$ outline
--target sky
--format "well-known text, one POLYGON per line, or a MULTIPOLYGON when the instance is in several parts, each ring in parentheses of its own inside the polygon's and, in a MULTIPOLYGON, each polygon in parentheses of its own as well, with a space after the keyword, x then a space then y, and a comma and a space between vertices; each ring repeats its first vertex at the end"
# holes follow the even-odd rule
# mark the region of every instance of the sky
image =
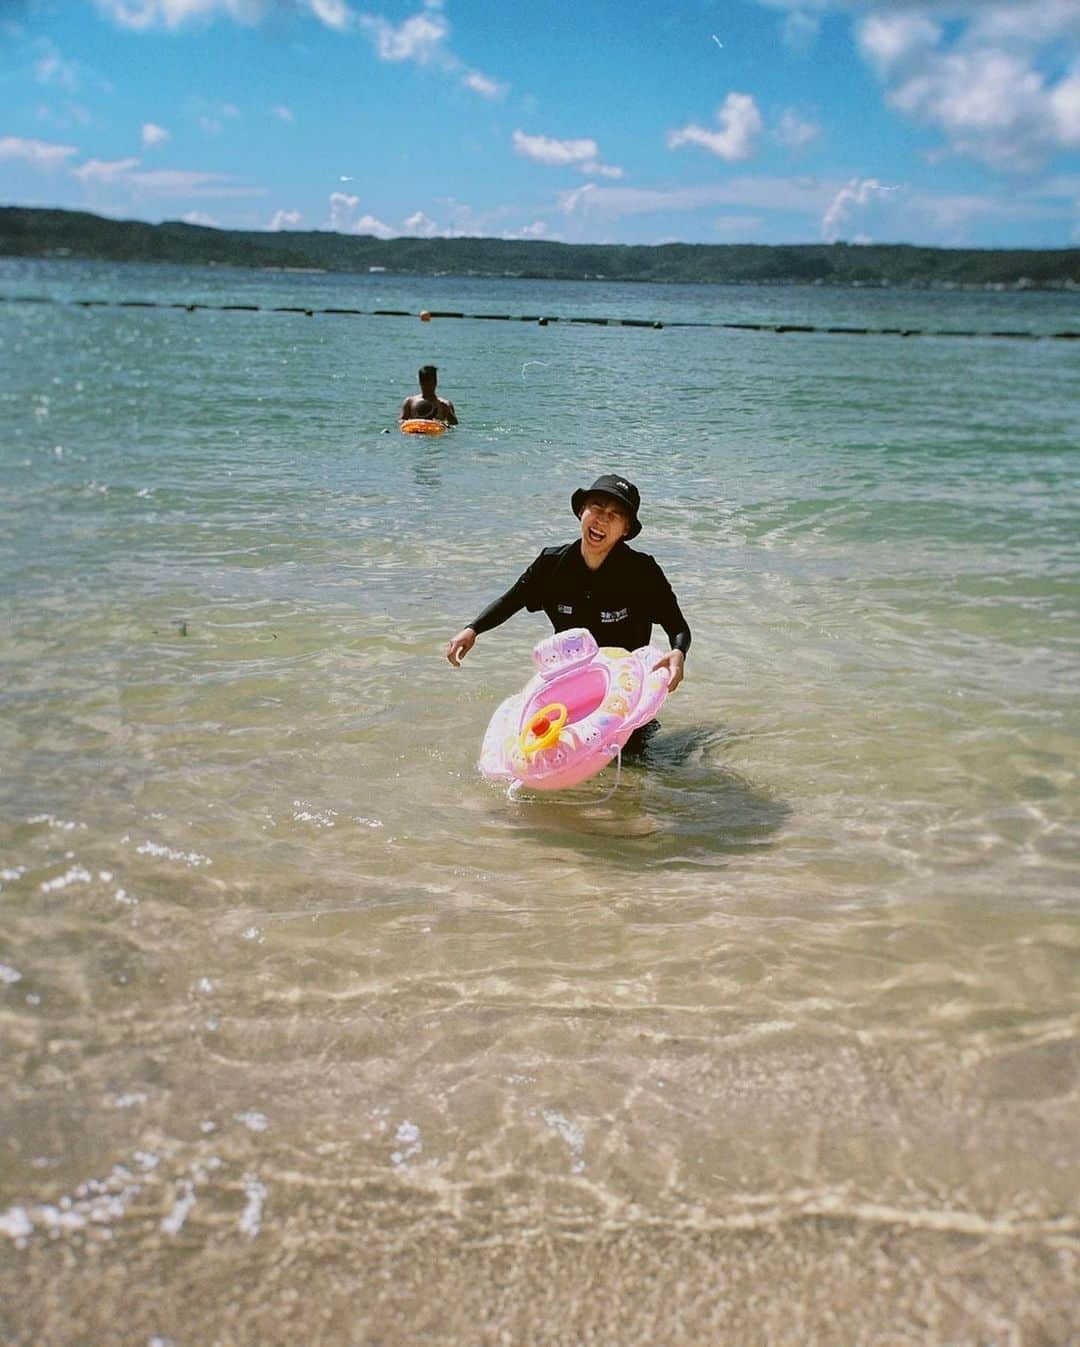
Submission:
POLYGON ((382 236, 478 236, 606 243, 908 243, 940 247, 1080 247, 1080 0, 517 0, 152 0, 0 0, 0 204, 63 207, 123 218, 266 230, 315 229, 382 236))

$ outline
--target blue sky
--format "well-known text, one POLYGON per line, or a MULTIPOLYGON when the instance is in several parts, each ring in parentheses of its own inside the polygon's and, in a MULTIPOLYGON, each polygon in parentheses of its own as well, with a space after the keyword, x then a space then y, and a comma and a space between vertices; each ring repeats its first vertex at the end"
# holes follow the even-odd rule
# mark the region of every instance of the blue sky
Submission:
POLYGON ((622 0, 537 0, 506 6, 487 0, 32 0, 0 0, 0 203, 67 207, 144 220, 180 219, 232 228, 325 229, 382 235, 535 237, 578 242, 907 242, 934 246, 1080 246, 1080 0, 622 0))

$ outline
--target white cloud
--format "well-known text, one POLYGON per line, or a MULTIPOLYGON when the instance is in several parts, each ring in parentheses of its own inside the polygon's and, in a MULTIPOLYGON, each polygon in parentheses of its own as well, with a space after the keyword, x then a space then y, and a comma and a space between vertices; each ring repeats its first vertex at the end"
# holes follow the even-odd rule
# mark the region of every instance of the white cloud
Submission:
POLYGON ((49 170, 64 166, 70 158, 78 153, 77 147, 6 135, 0 138, 0 161, 11 160, 23 160, 37 168, 49 170))
POLYGON ((336 31, 345 31, 354 23, 355 17, 349 5, 342 0, 308 0, 308 7, 315 18, 328 27, 336 31))
POLYGON ((65 110, 59 113, 46 104, 39 104, 35 111, 35 117, 39 121, 55 127, 65 129, 75 126, 86 127, 91 125, 93 119, 89 110, 83 106, 72 102, 67 104, 65 110))
POLYGON ((130 176, 129 183, 140 194, 169 197, 190 195, 212 198, 240 198, 267 196, 268 188, 238 184, 227 174, 187 170, 154 170, 134 173, 130 176))
POLYGON ((599 176, 611 179, 620 179, 623 175, 623 170, 616 166, 604 165, 599 158, 599 146, 593 138, 565 139, 561 140, 541 135, 530 135, 515 129, 512 138, 513 148, 518 155, 549 166, 572 166, 590 176, 599 176))
POLYGON ((188 224, 207 227, 217 227, 218 222, 215 219, 203 212, 193 210, 185 213, 181 218, 183 222, 188 224))
POLYGON ((354 21, 372 40, 378 59, 392 63, 411 62, 426 67, 432 67, 459 78, 462 86, 487 99, 495 100, 505 96, 510 86, 478 70, 468 68, 449 47, 450 25, 442 12, 440 0, 426 0, 422 10, 397 24, 378 14, 360 14, 354 21))
POLYGON ((286 105, 278 104, 273 109, 273 114, 279 119, 291 124, 295 120, 293 111, 286 105))
MULTIPOLYGON (((558 206, 570 222, 570 236, 587 229, 590 234, 607 233, 619 219, 635 216, 673 217, 711 209, 716 232, 729 237, 760 238, 767 227, 805 240, 829 215, 838 237, 866 241, 871 232, 876 239, 941 246, 970 244, 974 229, 984 236, 998 226, 1013 226, 1027 222, 1051 222, 1059 226, 1063 239, 1080 218, 1080 174, 1062 174, 1039 181, 1022 197, 1010 191, 964 194, 889 188, 875 179, 843 181, 802 176, 770 177, 747 175, 716 183, 666 190, 612 187, 589 183, 561 195, 558 206)), ((671 231, 665 219, 665 233, 672 237, 685 237, 683 231, 671 231)))
POLYGON ((484 97, 491 99, 496 99, 504 96, 507 90, 507 86, 477 71, 470 71, 463 78, 462 83, 468 88, 484 97))
POLYGON ((163 143, 171 137, 168 130, 151 122, 143 123, 141 131, 141 140, 144 147, 151 148, 163 143))
POLYGON ((999 169, 1030 171, 1058 152, 1075 149, 1080 140, 1077 43, 1080 38, 1080 3, 1076 0, 756 0, 759 5, 782 13, 785 35, 813 28, 830 14, 852 19, 859 48, 882 82, 887 104, 907 119, 942 133, 942 153, 964 156, 999 169))
POLYGON ((597 142, 590 138, 558 140, 541 135, 530 135, 515 129, 512 139, 515 152, 524 157, 549 165, 572 165, 595 160, 599 152, 597 142))
MULTIPOLYGON (((510 86, 483 72, 469 68, 449 47, 450 24, 442 12, 442 0, 422 0, 420 11, 398 23, 379 14, 358 12, 345 0, 93 0, 99 12, 118 26, 139 32, 163 29, 172 31, 195 21, 209 22, 221 17, 254 26, 277 8, 292 9, 309 16, 327 28, 343 34, 359 29, 369 37, 380 60, 391 62, 409 62, 434 67, 459 78, 462 86, 491 101, 504 97, 510 86)), ((203 118, 203 129, 213 135, 223 129, 217 119, 203 118)), ((56 80, 60 73, 59 62, 53 59, 47 68, 56 80)))
POLYGON ((460 205, 451 199, 442 199, 440 203, 455 222, 448 225, 441 225, 418 209, 406 217, 399 227, 394 227, 373 214, 359 214, 360 196, 338 191, 329 196, 330 214, 325 227, 338 233, 353 235, 372 235, 384 239, 395 237, 436 238, 458 237, 465 234, 478 235, 491 233, 491 220, 479 222, 469 207, 460 205))
POLYGON ((357 219, 349 232, 359 235, 371 235, 384 239, 396 236, 392 228, 376 217, 370 214, 365 214, 357 219))
POLYGON ((549 226, 545 221, 537 220, 514 231, 506 232, 501 236, 505 239, 518 239, 541 238, 547 236, 549 232, 549 226))
POLYGON ((123 186, 136 195, 168 197, 196 196, 220 198, 238 198, 266 195, 266 188, 238 184, 227 174, 191 170, 139 170, 140 159, 131 157, 112 161, 92 159, 72 170, 72 175, 86 187, 105 186, 123 186))
POLYGON ((121 27, 138 32, 159 28, 174 30, 193 20, 210 20, 220 15, 249 24, 257 23, 263 16, 267 7, 265 0, 95 0, 98 11, 105 17, 121 27))
POLYGON ((585 215, 612 220, 631 215, 690 212, 706 207, 725 206, 819 216, 837 193, 837 183, 798 177, 740 177, 722 183, 665 190, 622 187, 603 187, 591 182, 559 198, 559 209, 566 215, 585 215))
POLYGON ((372 38, 379 59, 390 62, 412 61, 424 65, 445 57, 444 44, 449 34, 449 23, 438 10, 428 9, 405 20, 397 26, 379 15, 361 15, 358 21, 363 30, 372 38))
POLYGON ((1060 65, 1065 43, 1080 35, 1080 7, 1075 0, 1044 0, 1038 5, 1004 2, 976 6, 971 1, 942 8, 945 16, 960 20, 950 30, 921 13, 887 12, 870 14, 856 26, 858 46, 884 83, 887 103, 912 121, 940 130, 950 151, 1007 170, 1032 170, 1054 153, 1080 144, 1080 66, 1056 75, 1047 73, 1060 65))
POLYGON ((751 157, 756 148, 756 140, 762 128, 762 119, 753 96, 731 91, 716 114, 721 130, 711 130, 692 123, 668 133, 667 145, 673 149, 689 144, 696 145, 729 162, 741 161, 751 157))
POLYGON ((1004 222, 1056 221, 1065 226, 1075 215, 1080 195, 1071 199, 1067 191, 1062 194, 1049 185, 1045 191, 1038 187, 1022 198, 1011 193, 1005 196, 992 194, 913 192, 904 199, 905 217, 915 226, 907 232, 922 232, 938 243, 961 244, 969 240, 971 225, 1004 222))
POLYGON ((871 15, 858 26, 857 35, 859 46, 881 74, 886 75, 916 60, 921 60, 939 44, 942 34, 941 27, 922 14, 885 13, 871 15))
POLYGON ((239 117, 239 110, 234 104, 221 104, 210 113, 201 115, 199 119, 199 127, 207 136, 218 136, 224 133, 227 120, 232 120, 239 117))
POLYGON ((291 210, 277 209, 268 227, 269 230, 274 232, 296 228, 302 222, 302 213, 297 210, 291 210))
MULTIPOLYGON (((279 0, 94 0, 101 15, 122 27, 139 32, 162 28, 175 31, 190 22, 201 21, 208 22, 220 16, 249 25, 257 24, 276 8, 282 7, 279 0)), ((297 0, 296 7, 308 13, 324 26, 337 31, 346 31, 355 25, 356 17, 347 0, 297 0)))
POLYGON ((404 222, 404 232, 410 236, 429 238, 437 236, 440 232, 438 226, 420 210, 406 218, 404 222))
POLYGON ((1070 147, 1080 146, 1080 67, 1074 73, 1060 83, 1053 91, 1050 97, 1051 106, 1056 125, 1057 136, 1063 146, 1070 147))
POLYGON ((835 242, 853 214, 873 201, 898 188, 884 186, 876 179, 871 178, 860 180, 854 178, 838 191, 823 215, 821 225, 822 236, 829 242, 835 242))
POLYGON ((359 204, 359 197, 339 192, 333 192, 329 199, 330 213, 328 227, 335 232, 350 232, 353 212, 359 204))
POLYGON ((1073 0, 1029 0, 1028 4, 1020 0, 997 0, 993 4, 973 5, 970 1, 964 8, 973 21, 979 40, 1018 42, 1026 45, 1039 46, 1071 37, 1080 39, 1080 9, 1073 0))
POLYGON ((606 165, 594 160, 581 163, 580 168, 583 173, 593 177, 597 176, 614 180, 621 179, 624 175, 624 170, 618 166, 606 165))
POLYGON ((806 52, 815 42, 820 30, 820 20, 818 16, 801 9, 794 9, 786 16, 782 29, 782 37, 786 46, 798 53, 806 52))
POLYGON ((37 82, 48 87, 60 88, 72 93, 77 91, 79 87, 78 63, 63 58, 55 48, 48 44, 48 48, 35 64, 34 69, 37 82))
POLYGON ((376 217, 366 214, 358 218, 353 218, 359 203, 360 197, 340 192, 333 192, 329 198, 330 214, 327 227, 334 232, 348 234, 371 234, 381 238, 394 237, 395 231, 376 217))
MULTIPOLYGON (((578 188, 560 195, 559 208, 564 214, 569 215, 577 213, 588 214, 596 201, 610 201, 613 206, 615 189, 607 189, 608 196, 604 197, 598 195, 602 190, 594 183, 588 183, 578 188)), ((617 215, 639 213, 631 209, 620 210, 616 208, 611 212, 617 215)), ((638 198, 662 195, 659 193, 650 193, 646 191, 633 194, 638 198)), ((644 207, 646 211, 654 208, 644 207)))
POLYGON ((776 140, 787 149, 796 151, 804 148, 820 136, 822 128, 818 124, 804 117, 792 109, 787 109, 783 113, 773 132, 776 140))
POLYGON ((446 223, 440 229, 440 236, 450 238, 467 236, 472 237, 494 237, 502 233, 508 220, 517 220, 521 214, 518 204, 498 206, 478 212, 471 206, 452 197, 439 197, 438 201, 441 217, 446 223))
POLYGON ((1032 185, 1030 192, 1031 197, 1057 199, 1074 201, 1080 204, 1080 173, 1060 174, 1042 180, 1032 185))
POLYGON ((133 172, 141 161, 137 158, 127 158, 110 162, 92 158, 82 165, 72 170, 72 175, 85 185, 98 184, 110 184, 129 181, 133 172))

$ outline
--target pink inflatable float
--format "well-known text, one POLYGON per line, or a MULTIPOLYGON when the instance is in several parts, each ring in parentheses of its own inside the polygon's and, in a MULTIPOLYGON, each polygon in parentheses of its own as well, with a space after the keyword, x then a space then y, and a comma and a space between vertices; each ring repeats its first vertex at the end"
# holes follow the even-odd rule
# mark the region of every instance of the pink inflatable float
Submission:
POLYGON ((668 668, 652 669, 665 652, 650 645, 631 652, 615 647, 599 648, 593 636, 582 627, 551 635, 536 646, 532 656, 539 671, 523 689, 507 699, 498 707, 485 733, 479 761, 480 771, 490 779, 504 779, 543 791, 575 786, 596 774, 618 755, 633 731, 653 717, 666 698, 670 675, 668 668))

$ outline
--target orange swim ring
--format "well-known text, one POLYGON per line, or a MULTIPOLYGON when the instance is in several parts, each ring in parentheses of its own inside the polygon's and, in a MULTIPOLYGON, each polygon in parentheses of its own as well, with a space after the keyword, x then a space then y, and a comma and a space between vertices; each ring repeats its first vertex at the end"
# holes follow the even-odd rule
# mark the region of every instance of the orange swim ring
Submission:
POLYGON ((419 418, 401 420, 400 425, 401 431, 406 434, 433 435, 442 435, 447 429, 446 423, 435 419, 419 418))

